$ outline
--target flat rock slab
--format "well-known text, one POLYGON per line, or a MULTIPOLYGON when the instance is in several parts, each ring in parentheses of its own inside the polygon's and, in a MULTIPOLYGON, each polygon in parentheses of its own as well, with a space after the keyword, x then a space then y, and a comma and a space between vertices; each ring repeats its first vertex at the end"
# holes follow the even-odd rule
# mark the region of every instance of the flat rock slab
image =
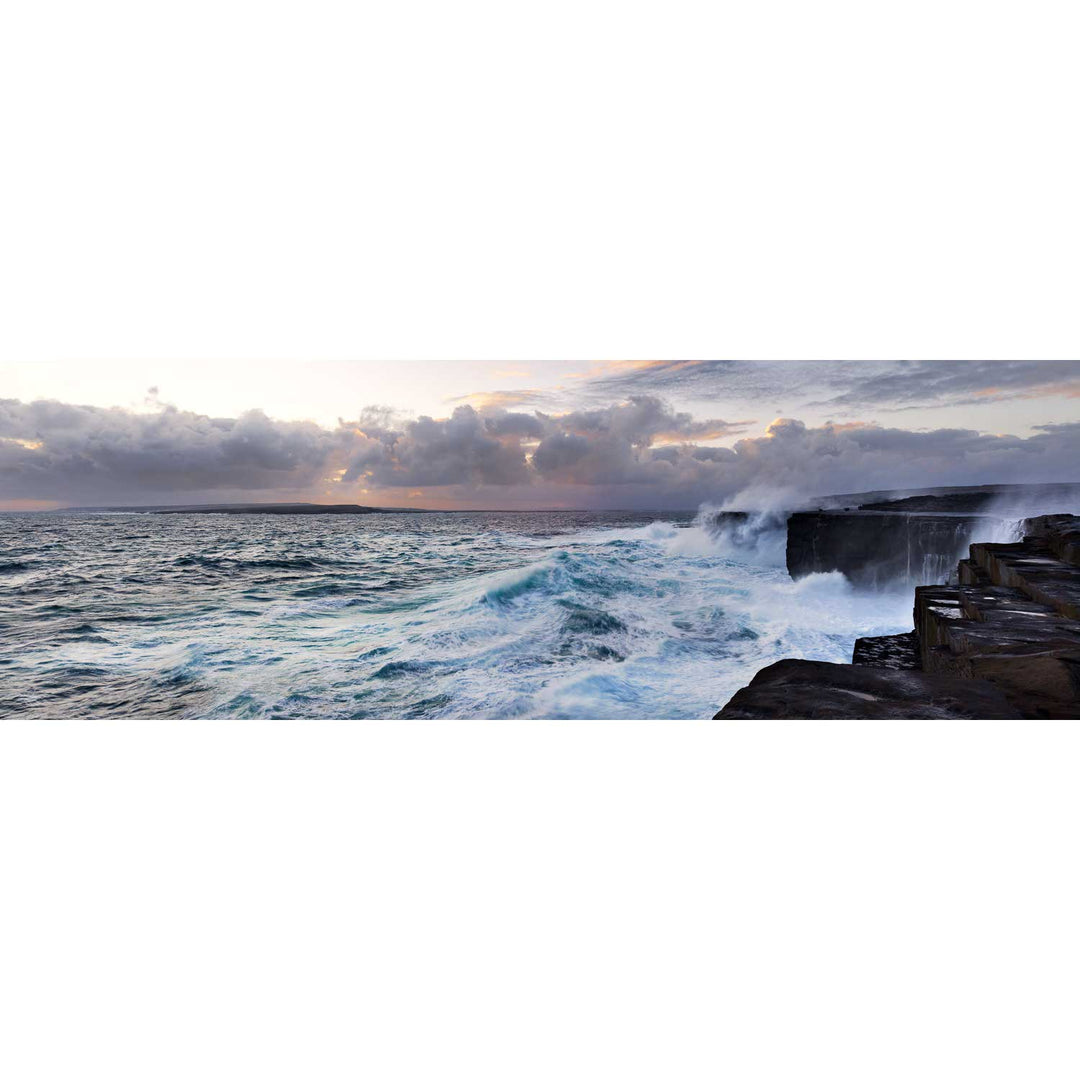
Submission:
MULTIPOLYGON (((1018 589, 1034 600, 1071 619, 1080 620, 1080 568, 1053 558, 1037 555, 1030 556, 1011 552, 1003 547, 1000 553, 994 545, 986 545, 987 561, 992 580, 996 583, 1018 589)), ((980 545, 973 545, 973 553, 980 545)))
POLYGON ((1080 566, 1080 517, 1066 514, 1059 514, 1027 519, 1024 523, 1027 534, 1046 539, 1050 551, 1060 559, 1075 566, 1080 566))
POLYGON ((921 668, 921 661, 918 636, 914 630, 903 634, 858 638, 855 642, 851 664, 899 670, 916 670, 921 668))
POLYGON ((759 671, 750 684, 737 692, 713 719, 1020 719, 1023 715, 1010 705, 1001 691, 986 680, 957 678, 923 672, 789 659, 775 663, 759 671))

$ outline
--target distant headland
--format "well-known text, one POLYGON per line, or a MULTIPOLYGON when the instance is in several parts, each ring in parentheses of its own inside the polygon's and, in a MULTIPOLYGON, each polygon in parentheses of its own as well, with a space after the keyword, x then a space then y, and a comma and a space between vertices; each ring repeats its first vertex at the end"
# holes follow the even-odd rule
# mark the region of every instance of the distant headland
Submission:
POLYGON ((145 513, 160 514, 248 514, 311 515, 334 514, 357 515, 395 513, 429 513, 433 511, 418 508, 384 507, 373 507, 356 504, 326 504, 301 502, 297 503, 238 503, 171 505, 121 506, 74 507, 70 510, 81 512, 145 513))

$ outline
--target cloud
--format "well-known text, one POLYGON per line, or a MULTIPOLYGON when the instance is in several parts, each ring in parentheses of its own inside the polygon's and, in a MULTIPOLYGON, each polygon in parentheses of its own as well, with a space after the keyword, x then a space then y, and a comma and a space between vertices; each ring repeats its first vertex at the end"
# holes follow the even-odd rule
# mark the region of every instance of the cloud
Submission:
POLYGON ((552 392, 535 389, 523 389, 521 390, 502 390, 477 392, 445 399, 447 404, 467 404, 479 409, 511 408, 515 406, 552 404, 557 398, 552 392))
POLYGON ((875 371, 860 376, 858 369, 845 368, 841 378, 850 379, 850 388, 826 397, 822 404, 843 407, 878 406, 888 411, 922 407, 986 403, 997 400, 1057 395, 1080 396, 1080 361, 955 361, 943 362, 921 361, 882 365, 875 371))
POLYGON ((772 402, 788 410, 813 407, 833 410, 838 415, 849 415, 866 407, 886 412, 920 408, 981 404, 1010 399, 1058 396, 1080 397, 1080 361, 785 361, 687 360, 638 362, 597 368, 582 388, 589 399, 609 400, 614 396, 642 393, 663 395, 681 400, 772 402))
POLYGON ((351 451, 342 482, 363 479, 368 487, 435 487, 451 485, 498 486, 529 483, 529 474, 521 439, 538 437, 542 428, 539 422, 526 414, 497 413, 484 417, 469 405, 455 408, 450 418, 440 420, 424 417, 406 422, 400 430, 369 425, 363 432, 361 444, 351 451))
POLYGON ((342 443, 342 435, 309 422, 276 421, 255 410, 234 418, 214 418, 165 406, 150 414, 45 401, 0 400, 0 497, 5 499, 50 497, 87 503, 102 499, 215 490, 251 491, 303 489, 316 481, 329 458, 342 443))
POLYGON ((718 419, 696 421, 688 412, 677 412, 658 397, 650 395, 633 395, 625 402, 596 409, 574 411, 557 417, 558 427, 565 432, 574 432, 591 436, 607 436, 625 440, 635 446, 648 446, 655 442, 677 442, 697 439, 707 440, 742 432, 755 421, 728 422, 718 419))
POLYGON ((1030 437, 991 435, 964 428, 915 431, 860 422, 811 426, 790 416, 776 419, 763 435, 738 437, 731 446, 700 445, 718 435, 739 436, 749 422, 694 417, 651 395, 635 395, 628 401, 558 415, 459 405, 448 418, 408 418, 384 408, 366 408, 330 429, 310 422, 280 422, 256 410, 223 419, 163 406, 148 414, 44 401, 0 401, 0 502, 53 499, 70 505, 309 498, 397 505, 419 490, 430 505, 690 508, 753 490, 796 491, 811 497, 835 492, 961 484, 1072 481, 1080 454, 1080 423, 1044 424, 1030 437))
POLYGON ((986 434, 960 427, 918 432, 864 423, 811 427, 796 419, 782 417, 771 424, 764 435, 739 439, 733 446, 701 446, 690 443, 645 446, 610 430, 598 430, 563 416, 558 427, 543 439, 532 455, 534 506, 542 493, 573 505, 605 507, 693 508, 703 502, 737 498, 740 492, 793 492, 807 498, 846 491, 994 483, 1057 482, 1075 480, 1075 463, 1080 457, 1080 424, 1045 425, 1045 429, 1027 438, 986 434))
POLYGON ((863 489, 1073 479, 1075 457, 1080 447, 1080 424, 1026 438, 983 434, 973 430, 946 428, 919 432, 869 424, 808 427, 796 419, 780 419, 771 424, 765 436, 739 441, 734 447, 738 462, 736 490, 756 483, 820 493, 863 489))
POLYGON ((458 406, 447 420, 424 417, 404 423, 400 428, 364 426, 364 443, 353 452, 343 478, 347 481, 361 479, 382 487, 466 485, 505 486, 530 483, 537 477, 574 483, 621 483, 649 468, 638 452, 656 443, 711 438, 742 431, 748 422, 730 424, 720 419, 697 421, 688 413, 678 413, 657 398, 640 395, 622 404, 560 415, 514 412, 499 408, 478 410, 469 405, 458 406))
POLYGON ((681 459, 680 451, 674 446, 742 432, 752 421, 729 422, 719 419, 696 421, 689 413, 676 411, 656 397, 637 395, 627 402, 598 409, 576 411, 556 417, 544 417, 550 429, 533 454, 533 466, 542 478, 569 484, 611 485, 663 483, 681 459), (655 444, 665 448, 651 449, 655 444))

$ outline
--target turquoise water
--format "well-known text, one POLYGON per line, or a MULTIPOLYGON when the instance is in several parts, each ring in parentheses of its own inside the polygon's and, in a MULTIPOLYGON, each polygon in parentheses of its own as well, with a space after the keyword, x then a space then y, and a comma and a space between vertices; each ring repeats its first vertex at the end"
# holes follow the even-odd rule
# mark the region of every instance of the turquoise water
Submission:
POLYGON ((910 593, 858 594, 836 573, 791 582, 777 558, 783 543, 735 549, 696 516, 555 512, 353 516, 78 514, 0 515, 0 715, 33 717, 230 718, 709 718, 762 666, 787 656, 846 662, 856 636, 910 629, 910 593))

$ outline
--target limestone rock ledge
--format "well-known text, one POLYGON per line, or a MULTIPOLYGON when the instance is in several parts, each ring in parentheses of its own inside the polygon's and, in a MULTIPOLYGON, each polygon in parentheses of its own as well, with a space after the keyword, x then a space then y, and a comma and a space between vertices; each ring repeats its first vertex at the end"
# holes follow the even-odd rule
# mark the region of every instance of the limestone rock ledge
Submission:
POLYGON ((914 630, 908 634, 857 640, 850 666, 787 659, 764 669, 717 714, 717 719, 763 717, 955 718, 1080 718, 1080 517, 1058 514, 1025 520, 1023 540, 1013 544, 970 544, 969 557, 959 561, 956 586, 930 585, 915 588, 914 630))
POLYGON ((789 659, 777 662, 759 671, 747 688, 741 689, 713 719, 976 719, 1021 718, 1021 714, 1011 706, 1001 691, 986 681, 927 674, 921 671, 881 668, 789 659))

